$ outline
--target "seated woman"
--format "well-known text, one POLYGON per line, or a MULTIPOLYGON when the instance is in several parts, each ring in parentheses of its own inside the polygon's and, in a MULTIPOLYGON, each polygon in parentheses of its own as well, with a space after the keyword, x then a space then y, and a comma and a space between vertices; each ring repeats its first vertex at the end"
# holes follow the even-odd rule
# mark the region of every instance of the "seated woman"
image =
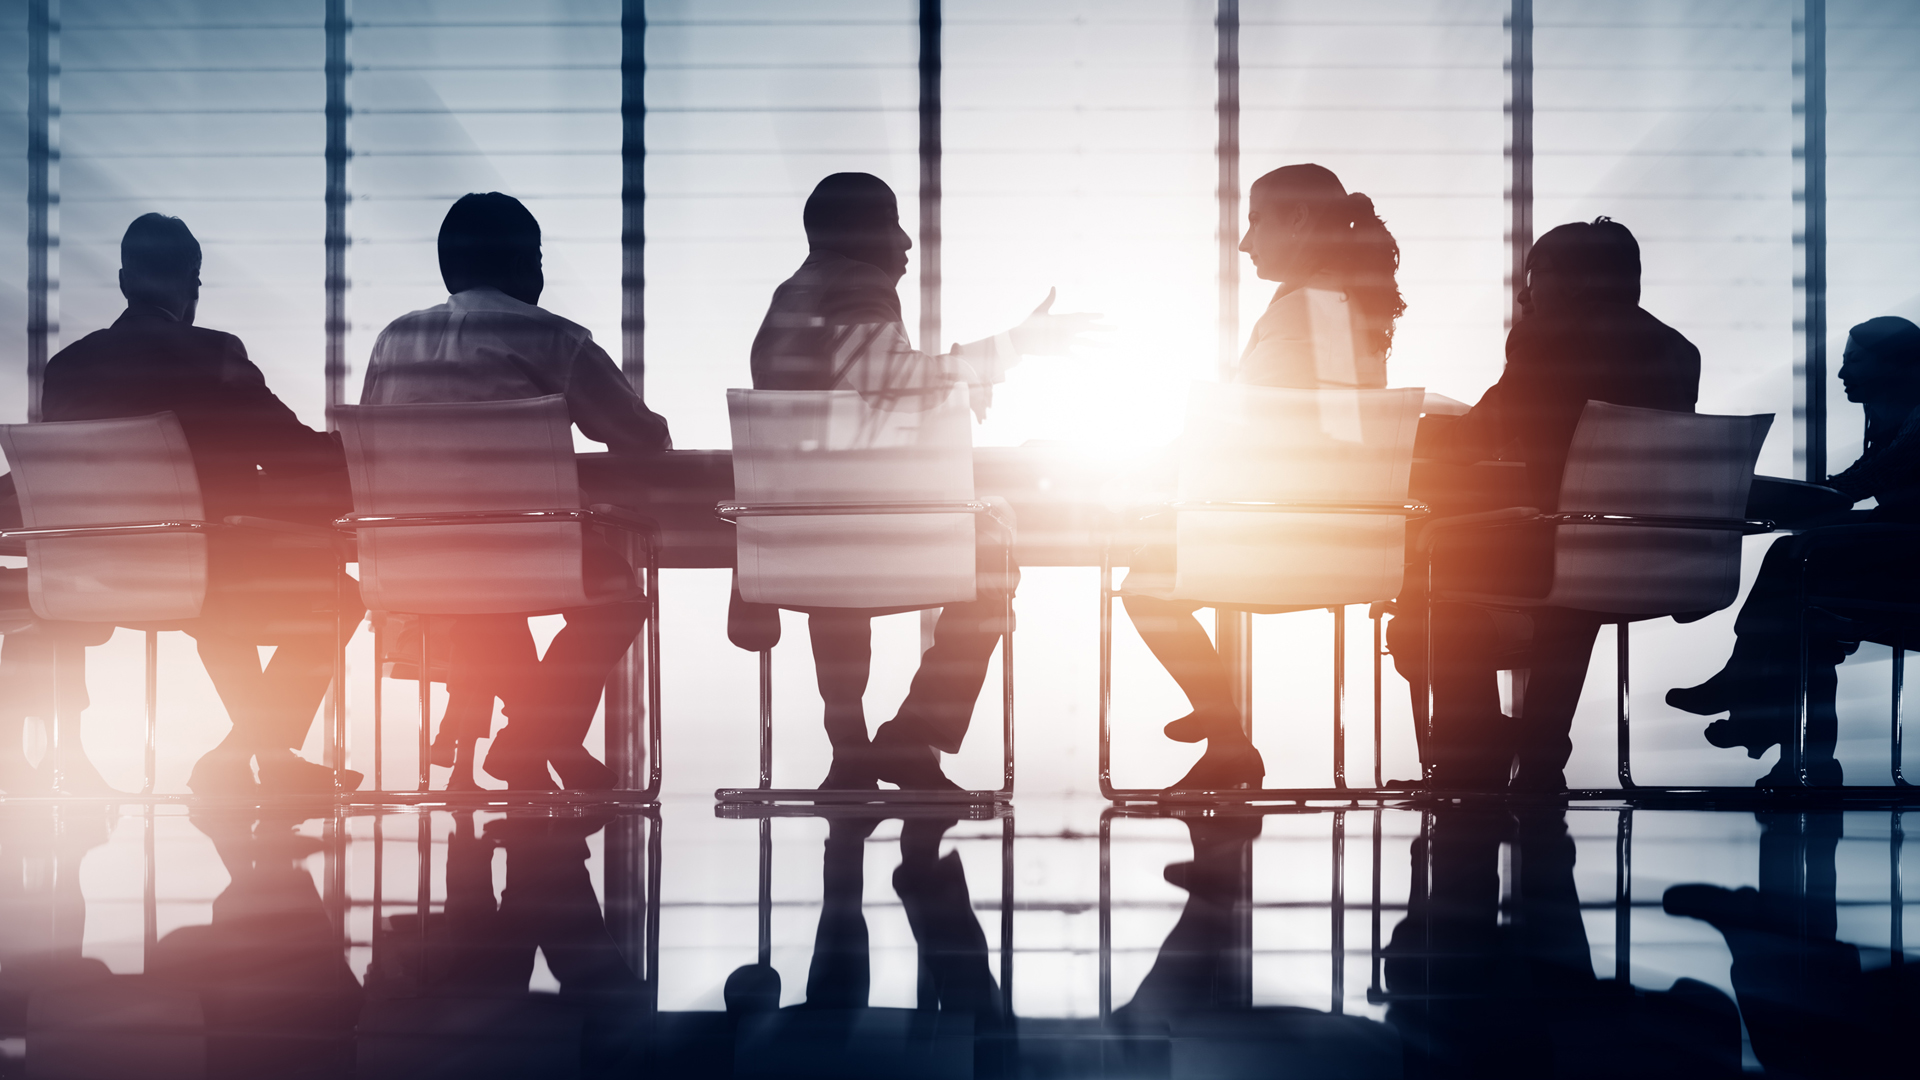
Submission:
MULTIPOLYGON (((1753 759, 1792 736, 1798 686, 1799 562, 1811 552, 1807 583, 1820 595, 1910 602, 1919 599, 1910 537, 1817 529, 1778 541, 1770 549, 1735 623, 1736 644, 1725 666, 1703 684, 1668 691, 1668 704, 1702 716, 1730 713, 1706 727, 1706 739, 1719 748, 1744 747, 1753 759)), ((1904 318, 1874 318, 1851 328, 1839 374, 1848 399, 1864 407, 1866 422, 1864 449, 1853 465, 1825 482, 1853 500, 1876 499, 1875 510, 1849 513, 1839 524, 1920 523, 1920 327, 1904 318)), ((1857 647, 1861 630, 1844 619, 1813 622, 1809 627, 1806 750, 1810 782, 1820 786, 1840 786, 1844 773, 1835 758, 1837 666, 1857 647)), ((1758 787, 1796 784, 1785 755, 1758 783, 1758 787)))
MULTIPOLYGON (((1253 183, 1248 230, 1239 248, 1250 255, 1259 277, 1282 284, 1256 324, 1233 381, 1244 384, 1296 388, 1383 388, 1395 321, 1405 309, 1394 278, 1399 259, 1398 245, 1364 194, 1347 192, 1331 170, 1305 163, 1271 171, 1253 183), (1353 323, 1353 363, 1326 371, 1328 350, 1315 349, 1313 304, 1330 295, 1346 306, 1353 323)), ((1228 671, 1194 614, 1201 605, 1173 598, 1174 549, 1170 515, 1164 523, 1166 533, 1135 552, 1124 591, 1126 609, 1140 635, 1186 694, 1194 711, 1166 725, 1166 735, 1179 742, 1208 741, 1206 753, 1173 788, 1217 790, 1259 786, 1265 776, 1262 757, 1252 744, 1233 699, 1228 671)))

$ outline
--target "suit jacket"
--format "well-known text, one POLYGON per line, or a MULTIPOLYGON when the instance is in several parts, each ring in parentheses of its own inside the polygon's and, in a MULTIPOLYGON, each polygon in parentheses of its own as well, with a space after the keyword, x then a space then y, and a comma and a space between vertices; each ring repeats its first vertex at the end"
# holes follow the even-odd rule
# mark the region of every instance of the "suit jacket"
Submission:
POLYGON ((323 525, 351 508, 342 449, 336 437, 308 428, 268 387, 237 336, 184 323, 156 306, 134 303, 111 325, 65 348, 47 363, 42 392, 42 416, 47 422, 134 417, 170 410, 178 417, 193 458, 209 520, 245 513, 323 525))
POLYGON ((1595 304, 1576 312, 1525 316, 1513 326, 1506 344, 1507 363, 1499 381, 1441 439, 1440 454, 1465 461, 1496 459, 1525 462, 1536 507, 1550 512, 1557 509, 1560 481, 1570 443, 1586 401, 1594 400, 1626 406, 1693 412, 1698 394, 1701 355, 1682 335, 1635 305, 1595 304))

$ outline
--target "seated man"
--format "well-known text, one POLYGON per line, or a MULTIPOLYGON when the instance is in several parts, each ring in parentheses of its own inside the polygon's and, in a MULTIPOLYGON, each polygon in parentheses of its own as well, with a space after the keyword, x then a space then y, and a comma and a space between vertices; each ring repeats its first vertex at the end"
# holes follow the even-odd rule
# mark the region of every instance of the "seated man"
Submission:
MULTIPOLYGON (((1604 217, 1555 227, 1540 238, 1529 255, 1527 288, 1520 295, 1522 315, 1508 334, 1504 374, 1473 409, 1424 441, 1434 456, 1465 462, 1499 459, 1525 462, 1534 506, 1550 511, 1557 506, 1561 476, 1575 428, 1588 400, 1691 413, 1697 397, 1700 354, 1683 336, 1639 307, 1640 263, 1638 243, 1625 227, 1604 217)), ((1533 609, 1523 715, 1511 721, 1501 713, 1495 677, 1500 635, 1488 610, 1445 603, 1434 608, 1432 745, 1422 747, 1436 787, 1506 790, 1516 753, 1519 761, 1516 789, 1554 791, 1564 788, 1563 768, 1571 752, 1569 733, 1599 623, 1592 615, 1557 609, 1533 609)), ((1551 581, 1552 530, 1504 529, 1450 541, 1435 552, 1434 581, 1437 589, 1541 597, 1551 581)), ((1425 641, 1418 598, 1406 598, 1388 638, 1397 667, 1421 694, 1425 641)), ((1423 716, 1425 701, 1415 700, 1415 716, 1423 716)), ((1420 574, 1409 573, 1409 586, 1419 587, 1420 574)))
MULTIPOLYGON (((445 303, 399 317, 382 332, 373 349, 360 402, 371 405, 493 401, 563 394, 573 423, 587 436, 622 454, 650 454, 670 447, 668 430, 586 329, 536 306, 544 287, 538 222, 516 198, 494 192, 462 196, 448 212, 438 236, 439 263, 450 298, 445 303)), ((567 788, 607 790, 616 783, 613 772, 582 746, 608 676, 645 622, 644 602, 572 609, 543 659, 536 659, 525 617, 462 616, 455 621, 452 680, 464 670, 493 670, 509 722, 492 744, 483 769, 516 790, 552 789, 551 765, 567 788)), ((584 557, 599 570, 632 578, 632 568, 610 547, 590 544, 584 557)), ((469 690, 455 685, 449 696, 469 690)))
MULTIPOLYGON (((120 283, 129 306, 111 327, 88 335, 49 360, 43 384, 42 415, 46 421, 95 420, 174 412, 192 454, 208 520, 247 515, 324 525, 349 508, 343 453, 335 437, 307 428, 268 388, 237 337, 193 326, 200 286, 201 247, 182 220, 149 213, 131 223, 122 241, 120 283)), ((352 626, 363 612, 350 580, 342 581, 331 549, 222 535, 212 547, 207 602, 202 616, 187 625, 234 725, 226 738, 194 767, 188 785, 197 793, 247 793, 255 788, 251 762, 257 762, 260 786, 281 792, 335 790, 332 770, 297 757, 332 676, 334 604, 337 589, 347 605, 340 624, 352 626), (258 645, 279 646, 263 672, 258 645)), ((357 788, 361 776, 346 770, 344 784, 357 788)))
MULTIPOLYGON (((867 400, 896 408, 928 408, 959 383, 968 386, 974 412, 983 415, 996 385, 1023 353, 1061 354, 1098 316, 1048 314, 1052 295, 1024 323, 1007 333, 936 356, 911 348, 895 289, 905 272, 911 241, 899 224, 896 198, 886 183, 867 173, 837 173, 824 178, 810 195, 802 214, 811 252, 794 275, 778 287, 751 350, 753 388, 760 390, 858 390, 867 400)), ((958 752, 994 649, 1003 633, 1009 581, 982 586, 973 602, 945 606, 905 701, 896 716, 869 739, 862 704, 870 662, 870 612, 858 609, 817 609, 809 612, 809 627, 834 760, 823 789, 871 788, 878 779, 906 788, 958 789, 940 769, 939 752, 958 752)), ((981 565, 1001 566, 998 552, 981 565)), ((1010 538, 992 538, 987 543, 1005 545, 1010 538)))

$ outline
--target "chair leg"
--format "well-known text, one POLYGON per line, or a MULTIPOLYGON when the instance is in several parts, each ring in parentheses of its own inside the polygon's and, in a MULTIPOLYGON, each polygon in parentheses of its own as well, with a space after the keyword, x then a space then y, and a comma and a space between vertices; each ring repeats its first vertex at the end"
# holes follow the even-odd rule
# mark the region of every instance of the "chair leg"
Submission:
POLYGON ((1902 811, 1897 808, 1891 812, 1889 854, 1889 902, 1890 912, 1889 945, 1891 964, 1896 967, 1904 964, 1904 899, 1902 865, 1902 852, 1904 837, 1902 811))
MULTIPOLYGON (((1014 622, 1013 595, 1009 592, 1006 604, 1006 625, 1001 644, 1003 696, 1003 789, 1009 796, 1013 792, 1015 781, 1014 622)), ((1005 580, 1011 580, 1010 554, 1005 580)))
POLYGON ((759 652, 759 785, 762 790, 772 789, 772 744, 773 698, 771 649, 759 652))
POLYGON ((145 682, 146 729, 145 733, 143 794, 152 795, 156 785, 157 747, 157 703, 158 631, 148 630, 145 634, 145 682))
POLYGON ((1382 615, 1374 612, 1371 616, 1373 637, 1372 641, 1373 709, 1373 764, 1374 786, 1377 790, 1384 786, 1382 726, 1383 703, 1382 615))
POLYGON ((1114 791, 1111 780, 1111 747, 1110 732, 1113 616, 1112 607, 1114 598, 1111 550, 1104 550, 1099 584, 1100 600, 1099 620, 1097 718, 1098 733, 1097 762, 1099 786, 1103 797, 1112 798, 1114 791))
POLYGON ((1624 620, 1616 624, 1617 655, 1616 670, 1617 776, 1622 789, 1630 789, 1636 786, 1631 774, 1630 725, 1630 668, 1629 623, 1624 620))
POLYGON ((1897 787, 1911 786, 1903 775, 1903 737, 1901 708, 1904 678, 1905 650, 1896 646, 1892 652, 1890 747, 1891 777, 1893 785, 1897 787))
POLYGON ((1334 786, 1340 790, 1346 787, 1346 742, 1344 718, 1346 636, 1346 611, 1344 607, 1331 608, 1333 619, 1333 766, 1334 786))
POLYGON ((383 765, 384 743, 383 705, 384 619, 376 619, 373 624, 374 679, 373 706, 373 768, 374 790, 384 791, 383 765))
POLYGON ((418 741, 418 790, 422 792, 430 791, 431 766, 430 757, 431 720, 430 633, 428 616, 419 615, 421 640, 418 676, 418 696, 419 718, 418 741))
POLYGON ((646 568, 646 591, 651 607, 645 632, 646 696, 647 721, 646 746, 648 777, 644 792, 648 800, 658 797, 662 782, 662 690, 660 632, 661 605, 659 599, 659 576, 657 553, 649 546, 649 563, 646 568))
POLYGON ((1630 958, 1630 944, 1632 901, 1631 843, 1632 839, 1632 807, 1619 810, 1616 839, 1615 958, 1615 979, 1617 988, 1624 990, 1630 986, 1631 965, 1630 958))
POLYGON ((770 966, 771 948, 771 876, 772 870, 771 819, 764 817, 759 820, 758 841, 757 948, 757 963, 763 967, 770 966))

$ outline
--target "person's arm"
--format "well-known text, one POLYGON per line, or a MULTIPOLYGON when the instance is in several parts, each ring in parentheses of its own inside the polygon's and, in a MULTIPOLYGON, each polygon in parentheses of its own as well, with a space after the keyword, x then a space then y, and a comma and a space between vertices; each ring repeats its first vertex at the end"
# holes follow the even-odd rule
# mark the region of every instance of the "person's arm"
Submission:
POLYGON ((1911 488, 1920 483, 1920 409, 1915 409, 1890 443, 1870 454, 1864 455, 1845 470, 1828 478, 1825 485, 1841 491, 1856 502, 1900 489, 1911 488))
POLYGON ((247 437, 260 467, 286 475, 344 467, 344 457, 339 441, 330 434, 310 428, 267 386, 264 375, 248 356, 239 338, 226 334, 219 379, 225 400, 220 403, 221 420, 234 435, 247 437))
POLYGON ((638 454, 658 452, 672 448, 667 422, 649 409, 612 359, 591 338, 584 338, 570 365, 565 397, 572 420, 589 439, 602 443, 615 453, 638 454))

